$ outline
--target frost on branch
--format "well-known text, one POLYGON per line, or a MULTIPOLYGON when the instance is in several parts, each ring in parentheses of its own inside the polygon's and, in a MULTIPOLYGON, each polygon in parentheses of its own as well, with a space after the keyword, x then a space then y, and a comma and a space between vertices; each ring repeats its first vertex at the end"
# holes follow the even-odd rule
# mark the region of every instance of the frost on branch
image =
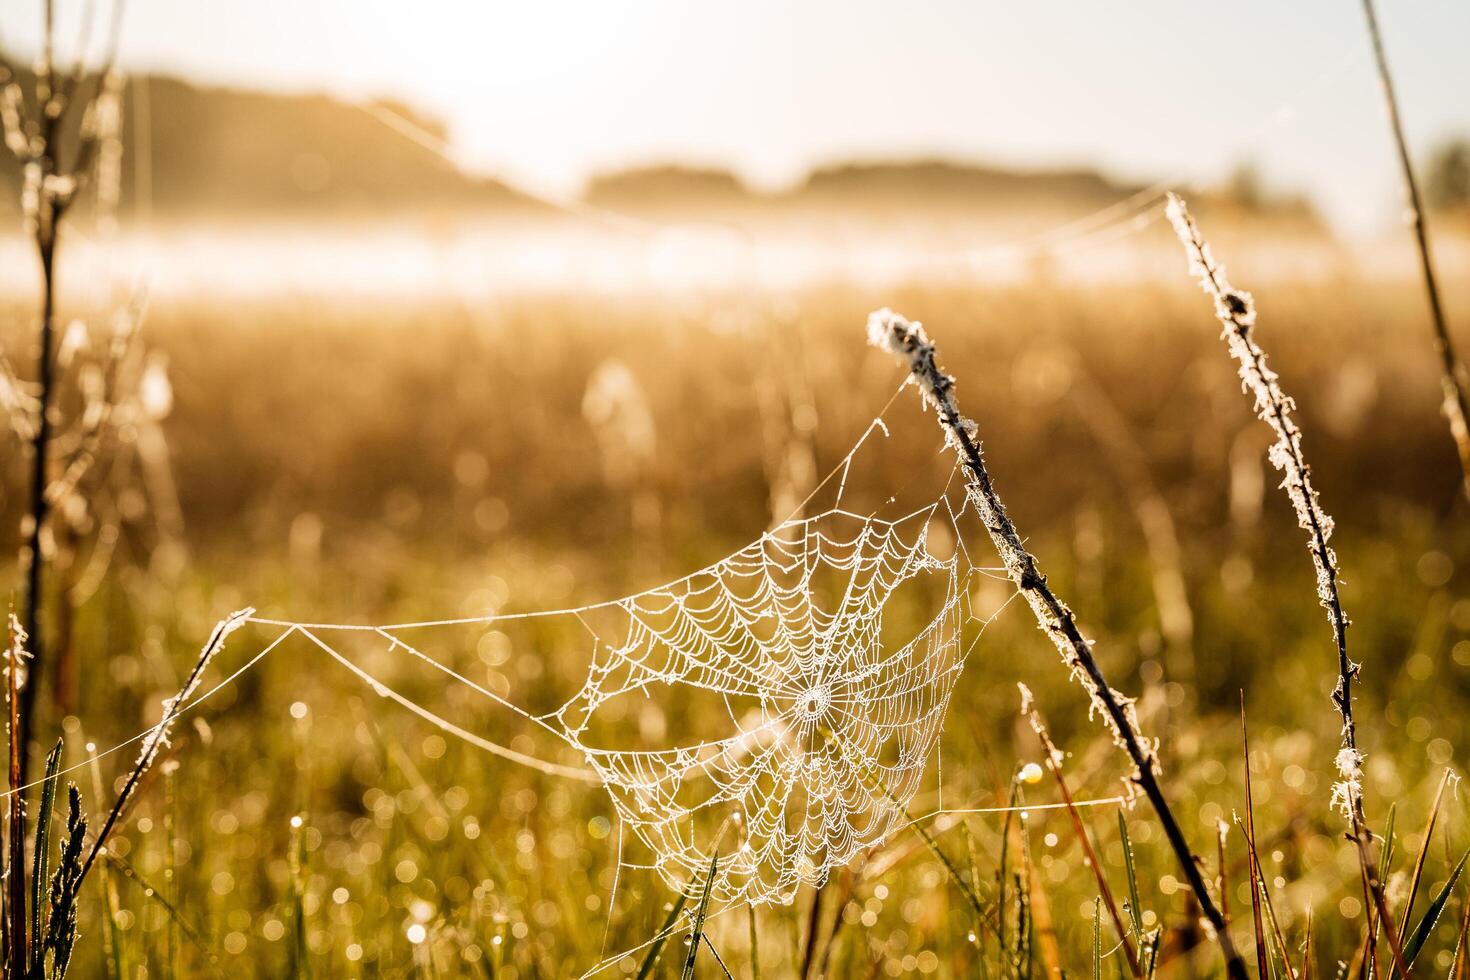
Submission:
POLYGON ((175 721, 188 705, 190 698, 197 689, 209 664, 222 648, 226 639, 243 625, 256 611, 252 608, 245 608, 234 613, 219 622, 215 627, 210 638, 201 651, 198 660, 178 692, 162 701, 163 712, 159 723, 151 729, 143 741, 137 764, 139 771, 146 771, 154 762, 159 751, 170 746, 170 732, 175 721))
POLYGON ((910 321, 888 308, 883 308, 870 314, 867 327, 868 338, 870 345, 906 361, 911 369, 910 380, 920 387, 925 404, 944 411, 955 379, 938 369, 934 359, 935 351, 920 322, 910 321))
POLYGON ((1361 804, 1362 788, 1361 783, 1363 774, 1362 767, 1364 755, 1353 748, 1345 746, 1337 753, 1335 764, 1341 779, 1332 788, 1331 805, 1342 812, 1345 818, 1352 820, 1361 804))
POLYGON ((1243 389, 1253 397, 1255 412, 1277 436, 1267 455, 1271 463, 1282 475, 1281 488, 1287 493, 1300 527, 1308 533, 1308 549, 1315 567, 1317 595, 1328 615, 1339 654, 1339 680, 1331 698, 1343 717, 1343 747, 1336 764, 1344 779, 1334 790, 1334 802, 1358 814, 1362 755, 1357 750, 1351 704, 1351 685, 1361 666, 1348 659, 1345 632, 1349 622, 1342 609, 1338 588, 1337 556, 1328 543, 1334 531, 1334 520, 1323 511, 1302 450, 1302 433, 1294 418, 1296 403, 1281 388, 1252 332, 1257 318, 1250 294, 1232 287, 1222 265, 1217 263, 1182 199, 1170 193, 1166 212, 1185 250, 1190 272, 1213 301, 1231 357, 1237 362, 1243 389))
MULTIPOLYGON (((1099 715, 1119 746, 1136 765, 1135 780, 1142 771, 1157 772, 1157 743, 1141 735, 1134 700, 1106 685, 1068 606, 1052 593, 986 475, 976 423, 960 414, 953 396, 955 380, 937 366, 935 348, 919 322, 911 322, 887 307, 871 314, 867 326, 869 344, 901 359, 909 367, 911 380, 920 387, 925 404, 934 408, 945 433, 946 445, 955 450, 970 474, 966 493, 988 531, 1009 576, 1031 607, 1040 629, 1051 639, 1075 681, 1088 693, 1092 717, 1099 715)), ((1135 787, 1129 780, 1130 794, 1135 787)))
POLYGON ((26 649, 28 635, 13 611, 9 615, 10 642, 4 653, 5 663, 0 675, 8 678, 11 671, 15 671, 15 686, 17 690, 24 686, 27 675, 26 661, 31 660, 31 655, 26 649))
POLYGON ((1252 332, 1256 314, 1250 294, 1234 289, 1226 279, 1224 267, 1214 261, 1182 199, 1170 194, 1168 213, 1189 258, 1190 271, 1198 278, 1202 289, 1213 298, 1231 356, 1238 362, 1243 389, 1253 396, 1256 414, 1270 426, 1277 438, 1267 454, 1273 466, 1284 475, 1281 486, 1288 493, 1300 526, 1309 533, 1309 549, 1316 569, 1318 595, 1335 628, 1348 625, 1339 608, 1336 585, 1337 565, 1335 553, 1327 546, 1334 529, 1334 521, 1322 509, 1302 452, 1302 434, 1293 417, 1295 402, 1280 389, 1277 375, 1268 367, 1265 353, 1255 341, 1252 332))

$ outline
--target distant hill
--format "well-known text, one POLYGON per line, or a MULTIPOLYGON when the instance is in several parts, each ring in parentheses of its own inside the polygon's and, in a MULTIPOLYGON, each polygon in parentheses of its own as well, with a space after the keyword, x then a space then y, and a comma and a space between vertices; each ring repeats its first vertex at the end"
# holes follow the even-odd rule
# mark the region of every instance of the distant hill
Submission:
POLYGON ((1142 186, 1113 182, 1094 170, 1011 170, 939 160, 846 162, 815 170, 791 196, 813 202, 859 201, 890 206, 897 204, 951 208, 1009 206, 1024 205, 1044 198, 1047 203, 1094 203, 1118 200, 1139 190, 1142 186))
MULTIPOLYGON (((590 181, 584 199, 602 208, 648 213, 669 211, 727 218, 748 214, 769 218, 810 218, 813 211, 874 221, 899 221, 918 226, 953 225, 1048 212, 1064 215, 1112 206, 1144 190, 1146 184, 1116 180, 1094 170, 1081 168, 1042 170, 1007 169, 941 159, 846 161, 818 168, 791 189, 768 193, 751 190, 736 175, 724 170, 665 164, 599 174, 590 181)), ((1242 173, 1220 188, 1190 194, 1199 211, 1232 219, 1281 221, 1308 231, 1323 231, 1320 220, 1303 196, 1267 193, 1251 175, 1242 173)))
POLYGON ((725 170, 696 168, 673 165, 662 165, 631 169, 595 176, 589 182, 583 197, 590 203, 601 207, 662 208, 707 204, 725 207, 753 204, 753 195, 739 178, 725 170))
MULTIPOLYGON (((464 172, 394 126, 443 141, 447 132, 442 122, 404 105, 382 102, 363 107, 324 95, 289 95, 200 86, 174 77, 130 78, 126 88, 121 208, 124 218, 137 211, 142 194, 148 196, 153 216, 162 221, 435 217, 480 212, 549 215, 554 209, 494 179, 464 172), (148 160, 149 181, 139 182, 137 163, 148 160)), ((1088 169, 1014 170, 946 160, 842 162, 815 170, 797 187, 778 193, 754 193, 729 171, 668 163, 602 174, 590 180, 584 198, 593 205, 615 210, 740 218, 742 214, 797 217, 810 208, 880 219, 928 222, 1053 209, 1063 211, 1106 206, 1140 189, 1088 169)), ((1214 197, 1244 214, 1313 218, 1299 201, 1266 200, 1225 189, 1214 197)), ((13 157, 0 153, 0 211, 17 211, 19 171, 13 157)))
MULTIPOLYGON (((146 158, 150 163, 151 207, 158 218, 378 216, 437 207, 541 210, 541 205, 495 180, 467 175, 427 148, 394 131, 365 108, 322 95, 283 95, 200 86, 170 77, 129 78, 124 103, 124 174, 120 207, 125 216, 136 208, 139 191, 135 163, 146 158)), ((443 139, 444 124, 399 104, 377 103, 423 132, 443 139)), ((14 160, 5 153, 0 178, 13 184, 20 178, 14 160)))

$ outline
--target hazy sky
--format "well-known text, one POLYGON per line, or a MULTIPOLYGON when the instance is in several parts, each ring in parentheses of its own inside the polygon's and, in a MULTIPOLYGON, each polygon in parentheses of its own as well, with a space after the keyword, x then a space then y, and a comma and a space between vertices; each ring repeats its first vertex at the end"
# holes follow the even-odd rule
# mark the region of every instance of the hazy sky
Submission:
MULTIPOLYGON (((574 191, 590 172, 631 164, 675 160, 730 166, 759 186, 792 182, 810 165, 841 158, 929 155, 1033 165, 1094 164, 1127 178, 1214 177, 1249 157, 1273 182, 1306 190, 1342 225, 1367 229, 1396 214, 1397 183, 1359 0, 1114 0, 1036 0, 1001 3, 984 0, 739 0, 465 2, 362 0, 132 0, 126 12, 122 60, 128 68, 166 71, 212 82, 405 99, 448 120, 461 161, 534 188, 574 191)), ((1412 142, 1421 158, 1444 137, 1470 133, 1470 3, 1465 0, 1379 0, 1412 142)), ((11 0, 0 29, 7 43, 25 44, 36 36, 38 18, 22 0, 11 0)))

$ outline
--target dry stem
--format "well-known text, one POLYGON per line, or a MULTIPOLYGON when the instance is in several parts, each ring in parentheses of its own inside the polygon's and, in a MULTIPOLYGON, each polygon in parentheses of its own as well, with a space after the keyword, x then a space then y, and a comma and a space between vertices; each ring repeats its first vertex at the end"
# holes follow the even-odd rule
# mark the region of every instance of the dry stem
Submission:
POLYGON ((1410 222, 1414 233, 1432 318, 1434 350, 1440 361, 1443 407, 1458 453, 1462 470, 1462 490, 1470 498, 1470 427, 1466 424, 1470 413, 1466 391, 1470 384, 1464 366, 1458 359, 1447 325, 1429 245, 1421 196, 1409 154, 1373 0, 1362 0, 1385 102, 1386 108, 1404 180, 1410 222))
POLYGON ((1199 866, 1158 782, 1155 746, 1140 734, 1131 700, 1110 688, 1070 609, 1052 591, 996 493, 977 442, 978 426, 961 415, 952 393, 955 381, 936 366, 937 351, 920 326, 886 309, 871 315, 868 326, 870 343, 904 360, 929 405, 935 407, 948 444, 956 450, 969 476, 969 494, 1014 584, 1026 599, 1041 630, 1048 635, 1079 682, 1084 687, 1136 769, 1132 777, 1151 802, 1185 876, 1221 948, 1231 980, 1246 980, 1247 974, 1222 917, 1204 881, 1199 866))
POLYGON ((177 694, 165 700, 162 718, 144 740, 140 754, 97 835, 78 876, 79 884, 102 853, 109 836, 143 777, 153 764, 161 750, 168 746, 170 730, 200 682, 206 668, 222 648, 226 639, 254 613, 254 609, 248 608, 234 613, 217 624, 194 665, 177 694))
POLYGON ((1341 603, 1336 555, 1328 544, 1335 524, 1321 506, 1302 447, 1302 433, 1294 419, 1295 401, 1280 388, 1277 375, 1268 367, 1266 354, 1253 337, 1256 314, 1251 295, 1232 286, 1214 257, 1182 199, 1170 193, 1167 213, 1188 256, 1190 272, 1197 278, 1203 291, 1213 299, 1216 314, 1245 390, 1252 395, 1257 415, 1270 426, 1277 439, 1268 452, 1271 463, 1284 475, 1281 485, 1294 507, 1300 527, 1307 532, 1308 548, 1315 567, 1318 599, 1328 613, 1338 660, 1338 679, 1331 698, 1340 715, 1342 746, 1335 759, 1342 780, 1334 786, 1333 799, 1348 819, 1370 905, 1382 917, 1399 972, 1407 977, 1381 882, 1367 849, 1373 838, 1364 813, 1361 787, 1363 755, 1358 747, 1351 689, 1361 669, 1348 655, 1346 632, 1349 622, 1341 603))
MULTIPOLYGON (((1086 863, 1093 870, 1101 902, 1107 910, 1119 937, 1123 953, 1131 974, 1139 980, 1143 980, 1144 975, 1138 955, 1128 937, 1129 930, 1123 922, 1100 862, 1074 803, 1071 793, 1061 769, 1062 754, 1052 740, 1039 711, 1035 708, 1031 692, 1023 683, 1020 687, 1022 694, 1021 713, 1041 742, 1047 767, 1056 780, 1061 798, 1066 807, 1075 834, 1082 849, 1086 863)), ((1140 909, 1132 909, 1132 916, 1141 916, 1140 909)))

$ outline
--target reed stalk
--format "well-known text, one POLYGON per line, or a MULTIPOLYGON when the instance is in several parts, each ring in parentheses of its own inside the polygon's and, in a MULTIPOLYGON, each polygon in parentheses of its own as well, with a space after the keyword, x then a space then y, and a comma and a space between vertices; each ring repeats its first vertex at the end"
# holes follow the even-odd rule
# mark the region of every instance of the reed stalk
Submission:
POLYGON ((25 604, 23 628, 29 639, 34 680, 20 689, 18 739, 21 746, 20 783, 28 783, 29 753, 41 676, 52 651, 44 621, 45 593, 44 569, 49 544, 48 524, 57 496, 50 481, 58 382, 56 318, 58 301, 57 254, 61 225, 97 159, 101 139, 98 126, 99 104, 108 90, 105 81, 111 74, 123 4, 116 5, 105 62, 94 74, 88 71, 79 52, 75 68, 59 72, 56 65, 54 0, 43 0, 42 49, 35 76, 35 119, 24 118, 24 103, 14 71, 0 61, 0 118, 7 147, 20 163, 24 177, 21 201, 27 232, 37 258, 40 276, 36 420, 30 434, 30 481, 25 527, 25 604), (97 82, 93 92, 83 98, 84 83, 91 74, 97 82), (63 138, 72 145, 70 155, 64 153, 63 138))
POLYGON ((1028 688, 1023 683, 1020 688, 1022 698, 1021 715, 1029 724, 1041 743, 1047 768, 1053 775, 1087 865, 1093 872, 1098 890, 1097 899, 1107 911, 1118 935, 1125 961, 1132 976, 1141 980, 1143 976, 1141 962, 1129 937, 1130 929, 1125 926, 1103 869, 1072 796, 1061 769, 1062 752, 1056 747, 1028 688))
POLYGON ((1404 184, 1409 222, 1413 231, 1430 311, 1434 350, 1439 362, 1444 412, 1457 450, 1462 472, 1462 491, 1470 498, 1470 403, 1467 395, 1470 379, 1458 356, 1447 324, 1430 247, 1422 198, 1405 138, 1399 107, 1373 0, 1362 0, 1363 7, 1385 103, 1385 107, 1396 149, 1404 184))
POLYGON ((79 878, 84 878, 103 852, 111 832, 126 809, 142 778, 150 769, 162 750, 168 746, 171 729, 201 681, 204 671, 222 648, 227 638, 255 612, 247 607, 234 613, 217 624, 180 689, 174 696, 165 699, 162 717, 145 738, 139 756, 102 825, 83 864, 79 878))
POLYGON ((1397 935, 1392 925, 1381 877, 1367 851, 1373 836, 1367 822, 1362 797, 1363 754, 1358 745, 1352 691, 1362 666, 1349 658, 1346 632, 1349 622, 1341 602, 1337 557, 1329 543, 1335 523, 1323 508, 1303 452, 1302 431, 1294 419, 1296 403, 1281 387, 1253 333, 1257 315, 1251 295, 1232 286, 1180 196, 1168 195, 1167 214, 1185 250, 1191 273, 1214 303, 1215 314, 1245 390, 1253 397, 1255 412, 1270 427, 1276 438, 1269 451, 1270 462, 1284 476, 1281 485, 1295 511, 1299 525, 1307 534, 1307 546, 1315 568, 1318 600, 1327 612, 1337 656, 1338 676, 1331 698, 1341 718, 1341 746, 1334 761, 1340 777, 1333 789, 1332 802, 1350 822, 1350 837, 1356 847, 1370 909, 1376 909, 1387 932, 1400 974, 1407 976, 1397 935))
POLYGON ((1111 688, 1071 610, 1056 596, 1006 511, 982 457, 977 424, 961 415, 953 394, 955 382, 937 365, 937 350, 920 326, 887 309, 873 313, 868 322, 869 343, 903 360, 927 403, 935 410, 949 446, 955 450, 968 475, 968 493, 1013 583, 1025 598, 1042 632, 1052 640, 1075 679, 1082 685, 1134 767, 1133 780, 1150 801, 1185 877, 1220 947, 1230 980, 1246 980, 1247 972, 1200 871, 1200 865, 1172 811, 1158 777, 1155 745, 1140 734, 1132 700, 1111 688))

